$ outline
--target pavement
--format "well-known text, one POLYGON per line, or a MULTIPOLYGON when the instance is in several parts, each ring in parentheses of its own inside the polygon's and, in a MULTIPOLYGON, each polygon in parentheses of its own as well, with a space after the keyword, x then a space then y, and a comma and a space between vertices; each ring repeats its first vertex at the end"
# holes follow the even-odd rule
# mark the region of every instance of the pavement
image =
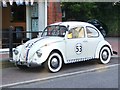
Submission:
MULTIPOLYGON (((9 48, 4 48, 6 49, 0 49, 0 68, 4 68, 14 66, 13 64, 9 62, 9 58, 10 60, 9 55, 9 48)), ((118 54, 116 55, 115 53, 112 57, 112 58, 116 58, 120 57, 119 47, 120 43, 120 37, 106 37, 105 39, 111 44, 114 52, 118 54)))

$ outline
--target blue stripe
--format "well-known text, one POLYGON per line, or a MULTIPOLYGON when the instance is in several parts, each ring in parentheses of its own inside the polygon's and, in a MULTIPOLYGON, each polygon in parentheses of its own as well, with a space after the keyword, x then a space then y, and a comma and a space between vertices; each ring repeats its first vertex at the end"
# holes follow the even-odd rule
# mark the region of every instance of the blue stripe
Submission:
POLYGON ((28 48, 26 56, 26 62, 28 60, 28 56, 30 48, 29 50, 28 48))
POLYGON ((37 40, 30 45, 28 51, 27 49, 26 60, 27 62, 28 58, 29 52, 31 48, 33 45, 34 44, 43 39, 44 38, 41 38, 37 40))

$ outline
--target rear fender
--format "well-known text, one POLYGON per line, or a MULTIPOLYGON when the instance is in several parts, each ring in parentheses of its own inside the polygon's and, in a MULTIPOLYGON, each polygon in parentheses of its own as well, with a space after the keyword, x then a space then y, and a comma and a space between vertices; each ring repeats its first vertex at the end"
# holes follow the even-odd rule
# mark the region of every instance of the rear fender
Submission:
POLYGON ((99 41, 98 47, 96 49, 95 58, 99 58, 99 54, 102 48, 106 46, 107 47, 110 49, 111 53, 111 55, 113 55, 113 51, 111 45, 106 41, 101 41, 100 43, 99 41))

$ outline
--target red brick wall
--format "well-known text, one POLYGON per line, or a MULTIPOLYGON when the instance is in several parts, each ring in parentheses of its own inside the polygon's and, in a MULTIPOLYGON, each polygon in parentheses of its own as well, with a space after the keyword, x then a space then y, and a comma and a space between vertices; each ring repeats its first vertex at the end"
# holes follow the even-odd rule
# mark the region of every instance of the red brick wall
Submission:
POLYGON ((48 24, 49 24, 57 22, 61 22, 62 20, 62 14, 60 4, 60 2, 49 2, 48 7, 48 24))

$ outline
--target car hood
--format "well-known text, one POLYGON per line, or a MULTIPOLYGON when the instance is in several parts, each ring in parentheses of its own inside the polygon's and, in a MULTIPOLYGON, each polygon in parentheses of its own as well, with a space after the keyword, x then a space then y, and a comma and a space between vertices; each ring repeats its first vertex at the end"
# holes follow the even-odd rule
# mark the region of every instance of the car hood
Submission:
POLYGON ((24 44, 23 45, 21 52, 21 56, 22 58, 27 60, 32 58, 35 52, 41 48, 42 47, 46 45, 46 44, 55 43, 62 41, 64 39, 61 37, 42 37, 40 38, 36 38, 28 41, 24 44))

